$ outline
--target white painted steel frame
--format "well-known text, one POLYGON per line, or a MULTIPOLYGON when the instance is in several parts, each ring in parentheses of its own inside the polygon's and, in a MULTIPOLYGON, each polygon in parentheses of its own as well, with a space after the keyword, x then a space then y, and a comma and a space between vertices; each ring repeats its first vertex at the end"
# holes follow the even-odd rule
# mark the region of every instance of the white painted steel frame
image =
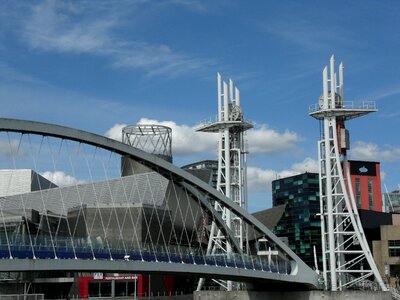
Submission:
MULTIPOLYGON (((244 121, 240 105, 240 93, 238 88, 234 86, 233 81, 229 79, 229 88, 227 83, 223 81, 220 74, 217 74, 218 110, 218 119, 216 123, 198 129, 199 131, 218 132, 219 136, 218 149, 218 159, 217 190, 229 198, 240 207, 246 210, 248 206, 247 201, 246 166, 246 154, 244 140, 244 131, 253 127, 244 121), (239 114, 239 119, 234 118, 235 108, 239 114)), ((247 231, 241 218, 219 203, 215 202, 215 210, 221 213, 223 219, 229 228, 233 230, 235 237, 244 253, 248 252, 246 239, 247 231)), ((214 254, 220 252, 225 253, 228 257, 232 252, 232 247, 221 232, 213 223, 211 228, 207 252, 207 254, 214 254)), ((232 283, 227 282, 220 285, 228 290, 232 290, 232 283)), ((197 286, 199 291, 202 287, 204 281, 202 278, 197 286)))
POLYGON ((321 230, 323 261, 323 276, 326 289, 334 291, 341 290, 358 283, 373 275, 383 291, 387 290, 375 264, 364 233, 358 213, 355 199, 351 183, 346 150, 348 150, 348 145, 339 149, 338 125, 344 127, 344 121, 376 111, 375 107, 363 109, 343 109, 343 63, 339 67, 339 86, 336 82, 335 64, 334 55, 330 61, 330 75, 328 79, 328 67, 323 68, 323 94, 319 104, 319 110, 310 113, 311 116, 323 121, 323 129, 321 139, 318 144, 320 189, 321 230), (371 269, 362 269, 361 264, 365 260, 371 269), (357 275, 358 277, 350 279, 350 275, 357 275), (354 255, 350 260, 347 255, 354 255))

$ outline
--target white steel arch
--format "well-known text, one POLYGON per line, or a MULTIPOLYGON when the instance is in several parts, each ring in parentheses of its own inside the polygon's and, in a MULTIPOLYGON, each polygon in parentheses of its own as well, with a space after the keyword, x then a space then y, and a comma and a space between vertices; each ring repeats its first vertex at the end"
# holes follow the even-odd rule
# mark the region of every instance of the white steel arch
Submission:
MULTIPOLYGON (((168 162, 158 157, 117 141, 108 138, 84 131, 52 124, 22 120, 0 118, 0 133, 17 133, 21 135, 38 135, 44 137, 52 137, 60 139, 62 143, 69 141, 75 141, 83 145, 89 145, 135 159, 172 181, 183 189, 188 196, 193 196, 218 225, 219 229, 230 242, 235 253, 231 261, 236 263, 236 267, 226 260, 220 262, 213 259, 209 262, 197 263, 193 260, 195 254, 189 253, 190 259, 188 264, 185 257, 177 257, 173 264, 170 257, 160 257, 163 261, 159 261, 156 251, 147 260, 143 260, 141 249, 135 249, 135 259, 132 255, 130 259, 144 266, 147 262, 151 262, 151 271, 174 271, 168 266, 172 266, 179 272, 184 272, 191 268, 193 273, 202 274, 220 275, 212 268, 207 272, 207 266, 218 266, 222 264, 225 269, 223 278, 235 277, 241 281, 240 275, 249 272, 250 278, 253 273, 255 278, 277 279, 283 281, 305 284, 316 288, 316 273, 309 268, 298 256, 267 228, 260 222, 242 208, 206 183, 168 162), (253 239, 260 235, 267 237, 285 257, 281 268, 270 269, 267 262, 267 269, 259 257, 252 257, 243 253, 231 231, 223 221, 221 217, 213 207, 214 202, 220 202, 220 205, 226 207, 241 218, 253 231, 253 239)), ((37 248, 29 246, 22 249, 1 248, 0 253, 3 257, 0 269, 5 270, 44 270, 55 266, 56 262, 65 261, 63 268, 69 269, 68 259, 76 259, 77 263, 73 268, 81 269, 80 261, 85 261, 87 267, 82 269, 96 269, 90 262, 97 262, 107 264, 99 268, 112 268, 111 263, 120 260, 125 260, 124 253, 96 253, 96 258, 94 253, 84 252, 80 254, 63 253, 63 260, 46 250, 35 260, 32 256, 32 251, 37 248), (10 252, 15 251, 22 255, 12 257, 10 252), (20 256, 25 255, 22 260, 20 256), (16 264, 20 265, 17 269, 16 264)), ((0 204, 4 206, 5 197, 0 197, 0 204)), ((60 250, 57 245, 53 245, 53 249, 60 250)), ((202 258, 207 259, 206 255, 201 254, 202 258)), ((81 203, 81 198, 75 200, 81 203)), ((73 188, 78 186, 73 184, 73 188)), ((61 190, 56 188, 56 192, 61 190)), ((7 245, 11 244, 7 240, 7 245)))
POLYGON ((319 161, 321 226, 323 261, 323 275, 326 289, 334 291, 345 289, 373 276, 383 291, 387 290, 375 264, 362 227, 357 208, 351 183, 347 157, 347 152, 350 148, 349 143, 349 132, 345 127, 345 121, 377 111, 374 101, 366 101, 357 106, 352 102, 344 102, 343 63, 339 67, 339 80, 337 84, 337 75, 335 71, 335 60, 333 55, 330 60, 329 76, 327 66, 323 71, 323 93, 317 105, 311 108, 309 115, 323 122, 323 128, 318 146, 319 161))

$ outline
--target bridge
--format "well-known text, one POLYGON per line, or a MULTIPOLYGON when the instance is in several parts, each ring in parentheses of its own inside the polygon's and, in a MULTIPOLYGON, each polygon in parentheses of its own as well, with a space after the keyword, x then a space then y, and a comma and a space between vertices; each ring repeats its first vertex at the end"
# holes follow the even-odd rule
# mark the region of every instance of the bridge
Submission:
POLYGON ((190 274, 198 277, 230 280, 240 282, 257 282, 271 290, 283 285, 288 289, 316 289, 318 285, 317 274, 264 225, 250 214, 205 182, 162 158, 121 142, 88 132, 57 125, 31 121, 1 118, 0 123, 0 141, 3 149, 0 170, 0 270, 4 272, 29 272, 55 270, 63 271, 180 274, 190 274), (247 252, 239 244, 232 229, 228 227, 214 207, 216 202, 231 211, 245 223, 247 252), (223 237, 219 242, 232 244, 233 253, 225 253, 217 247, 210 254, 206 252, 211 223, 215 223, 223 237), (61 176, 65 182, 55 182, 61 176))

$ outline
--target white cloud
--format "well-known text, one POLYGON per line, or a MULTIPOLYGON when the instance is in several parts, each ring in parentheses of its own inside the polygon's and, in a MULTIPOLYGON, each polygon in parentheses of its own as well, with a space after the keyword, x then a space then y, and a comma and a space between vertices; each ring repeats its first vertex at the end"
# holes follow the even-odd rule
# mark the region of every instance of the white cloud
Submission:
POLYGON ((247 180, 249 193, 250 192, 270 191, 271 189, 271 182, 274 180, 279 178, 279 176, 277 172, 273 170, 269 169, 260 169, 262 168, 248 166, 247 171, 247 180))
MULTIPOLYGON (((173 155, 187 155, 215 151, 217 150, 217 144, 218 134, 196 132, 194 128, 187 125, 181 125, 171 121, 161 121, 144 118, 139 120, 138 124, 153 124, 167 126, 172 128, 172 135, 173 155)), ((264 153, 268 154, 273 153, 279 153, 292 150, 299 139, 298 134, 288 131, 281 133, 271 129, 266 125, 262 125, 251 131, 247 136, 250 146, 251 153, 259 154, 264 153)), ((248 187, 250 192, 270 191, 272 181, 278 178, 287 177, 306 172, 318 172, 318 162, 312 158, 307 158, 302 161, 294 164, 287 170, 277 171, 269 169, 263 169, 256 167, 248 167, 248 187)), ((122 135, 122 129, 127 124, 116 124, 104 134, 108 137, 121 141, 122 135)))
POLYGON ((76 184, 81 183, 85 182, 84 181, 80 181, 75 178, 72 176, 66 174, 62 171, 56 171, 54 172, 48 171, 45 172, 40 174, 44 177, 58 186, 64 186, 76 184))
MULTIPOLYGON (((180 125, 172 121, 161 121, 144 118, 139 120, 138 124, 146 124, 161 125, 169 127, 172 129, 172 155, 185 155, 216 151, 217 147, 217 135, 215 134, 196 132, 194 128, 187 125, 180 125)), ((116 124, 104 134, 107 135, 105 136, 121 141, 122 135, 122 128, 126 126, 125 124, 116 124)))
POLYGON ((271 185, 272 181, 281 178, 297 175, 305 172, 309 172, 318 173, 318 162, 310 158, 306 158, 301 162, 293 164, 289 170, 276 171, 269 169, 264 169, 257 167, 253 167, 249 166, 247 172, 247 179, 249 192, 271 191, 271 185))
POLYGON ((160 121, 143 118, 137 123, 142 124, 157 124, 170 127, 172 130, 172 144, 173 154, 181 155, 194 154, 213 151, 217 151, 217 135, 208 133, 199 132, 195 131, 194 127, 191 127, 187 125, 179 125, 172 121, 160 121))
POLYGON ((256 154, 265 153, 267 154, 276 153, 293 149, 295 147, 295 143, 299 141, 299 137, 296 133, 286 130, 282 133, 280 133, 268 127, 269 126, 264 124, 259 126, 258 126, 248 132, 246 138, 248 140, 249 150, 248 148, 250 154, 256 154))
POLYGON ((76 22, 71 21, 73 15, 63 4, 53 1, 45 1, 34 7, 31 18, 28 18, 25 25, 24 37, 28 43, 33 48, 48 51, 71 52, 75 52, 79 53, 104 51, 107 44, 111 42, 108 37, 108 32, 115 26, 116 22, 110 19, 105 19, 76 22))
POLYGON ((119 141, 122 141, 122 129, 128 124, 115 124, 114 126, 107 131, 106 132, 104 135, 109 138, 119 141))
POLYGON ((350 153, 352 159, 360 160, 379 161, 396 161, 400 160, 400 147, 396 148, 395 147, 385 146, 382 148, 375 144, 358 141, 352 148, 350 153))
POLYGON ((111 61, 111 65, 118 68, 144 69, 148 76, 159 75, 177 76, 183 73, 197 71, 212 63, 211 60, 195 57, 174 51, 166 44, 150 44, 144 41, 133 40, 129 41, 119 39, 113 30, 124 25, 124 19, 129 11, 135 12, 134 8, 137 3, 133 3, 123 11, 120 6, 110 7, 105 3, 93 5, 87 2, 78 2, 67 5, 63 2, 53 1, 45 1, 33 7, 31 16, 24 20, 23 37, 30 47, 37 50, 59 52, 64 53, 93 54, 107 58, 111 61))
MULTIPOLYGON (((218 134, 198 132, 195 131, 195 127, 183 124, 178 124, 173 121, 161 121, 144 118, 139 120, 138 124, 150 124, 161 125, 169 127, 172 129, 172 147, 173 155, 181 155, 196 154, 206 152, 217 152, 217 146, 218 134)), ((285 132, 281 133, 267 127, 267 125, 262 125, 249 131, 245 138, 248 141, 250 154, 263 154, 279 153, 291 150, 295 147, 295 143, 300 139, 296 133, 286 130, 285 132)), ((116 124, 105 133, 105 136, 121 141, 122 135, 122 128, 127 124, 116 124)))
POLYGON ((300 173, 307 172, 311 172, 318 173, 318 161, 308 157, 309 158, 306 158, 301 162, 293 164, 292 167, 293 171, 300 173))

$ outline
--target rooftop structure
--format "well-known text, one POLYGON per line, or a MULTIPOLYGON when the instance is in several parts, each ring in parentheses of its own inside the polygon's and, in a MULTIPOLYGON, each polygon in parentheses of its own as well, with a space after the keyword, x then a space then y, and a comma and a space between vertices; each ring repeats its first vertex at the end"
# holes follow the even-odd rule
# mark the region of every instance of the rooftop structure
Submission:
POLYGON ((127 126, 122 129, 122 142, 133 147, 140 149, 146 152, 160 157, 172 163, 172 129, 169 127, 160 125, 144 124, 137 124, 133 125, 127 126))

